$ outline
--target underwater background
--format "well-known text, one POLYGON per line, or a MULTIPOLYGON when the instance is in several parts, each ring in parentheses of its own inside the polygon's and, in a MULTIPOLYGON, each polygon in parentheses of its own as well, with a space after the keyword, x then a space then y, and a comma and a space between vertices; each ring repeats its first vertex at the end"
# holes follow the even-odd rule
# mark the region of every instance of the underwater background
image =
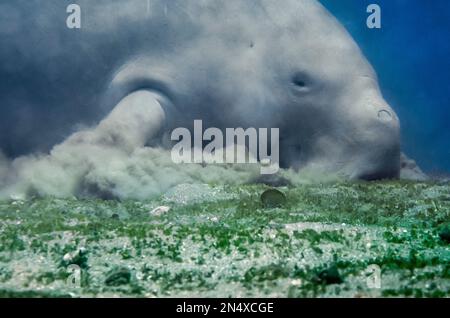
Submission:
MULTIPOLYGON (((273 187, 263 184, 241 184, 251 171, 245 167, 234 170, 194 165, 190 170, 168 166, 165 155, 150 147, 142 147, 132 154, 118 147, 71 148, 60 147, 55 156, 29 156, 18 164, 21 180, 3 199, 0 191, 0 297, 234 297, 241 298, 264 297, 351 297, 358 298, 381 297, 418 297, 449 298, 450 291, 450 181, 414 182, 397 180, 370 182, 307 183, 273 187)), ((345 26, 354 37, 378 73, 385 98, 394 107, 402 122, 403 150, 426 171, 450 176, 449 79, 450 0, 320 0, 345 26), (382 30, 367 29, 367 4, 378 3, 382 9, 382 30)), ((5 159, 4 176, 10 169, 9 162, 5 159)), ((2 168, 0 155, 0 190, 2 183, 2 168)))
POLYGON ((402 126, 402 141, 403 151, 418 162, 422 169, 429 173, 450 173, 450 34, 450 0, 435 0, 431 1, 419 0, 320 0, 322 4, 336 16, 352 35, 376 70, 378 74, 381 88, 386 99, 399 115, 402 126), (366 11, 368 5, 373 3, 381 6, 382 25, 381 29, 369 29, 366 25, 366 20, 369 15, 366 11))

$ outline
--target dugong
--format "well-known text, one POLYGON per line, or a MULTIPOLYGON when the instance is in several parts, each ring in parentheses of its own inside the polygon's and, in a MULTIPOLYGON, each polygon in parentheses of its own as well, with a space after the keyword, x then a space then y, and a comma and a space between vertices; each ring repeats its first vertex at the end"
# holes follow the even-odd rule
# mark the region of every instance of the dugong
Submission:
POLYGON ((382 96, 375 71, 344 27, 317 0, 170 0, 76 0, 64 1, 8 0, 0 3, 0 106, 0 149, 9 159, 38 152, 44 153, 83 127, 94 125, 116 108, 127 109, 127 104, 139 102, 143 118, 132 118, 139 126, 122 125, 109 128, 109 142, 114 142, 126 135, 150 147, 170 147, 170 132, 177 127, 192 128, 194 120, 203 119, 204 126, 221 128, 248 127, 280 128, 280 167, 337 174, 345 178, 368 180, 399 177, 400 167, 400 126, 398 117, 382 96), (67 7, 72 3, 80 6, 81 28, 69 28, 67 7))

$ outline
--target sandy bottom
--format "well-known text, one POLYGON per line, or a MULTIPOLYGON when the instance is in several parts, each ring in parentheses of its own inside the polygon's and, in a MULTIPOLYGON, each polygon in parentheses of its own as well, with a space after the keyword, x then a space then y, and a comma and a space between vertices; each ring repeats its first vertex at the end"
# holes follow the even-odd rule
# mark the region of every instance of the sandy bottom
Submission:
POLYGON ((444 184, 381 182, 377 183, 351 183, 316 185, 278 189, 286 195, 286 201, 279 208, 267 208, 261 201, 261 194, 268 188, 260 185, 235 186, 179 185, 154 200, 142 201, 120 201, 38 198, 25 201, 0 201, 0 297, 22 296, 41 297, 322 297, 450 297, 450 259, 449 236, 450 212, 450 186, 444 184))

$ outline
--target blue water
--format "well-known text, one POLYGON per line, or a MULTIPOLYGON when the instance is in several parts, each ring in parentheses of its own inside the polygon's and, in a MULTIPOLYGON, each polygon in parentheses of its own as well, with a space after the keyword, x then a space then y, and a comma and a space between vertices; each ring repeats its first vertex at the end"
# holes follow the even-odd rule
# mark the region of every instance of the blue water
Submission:
POLYGON ((397 112, 401 120, 403 149, 411 157, 415 159, 424 170, 431 172, 450 172, 450 0, 320 0, 324 5, 342 22, 354 37, 378 73, 383 92, 387 100, 397 112), (380 5, 382 12, 382 29, 367 29, 366 22, 368 15, 366 11, 367 6, 373 3, 380 5))

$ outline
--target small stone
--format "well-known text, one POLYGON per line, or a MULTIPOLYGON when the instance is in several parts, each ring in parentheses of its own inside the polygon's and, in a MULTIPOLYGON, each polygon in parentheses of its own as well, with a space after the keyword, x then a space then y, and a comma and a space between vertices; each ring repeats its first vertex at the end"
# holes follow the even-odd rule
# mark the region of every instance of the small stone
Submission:
POLYGON ((444 241, 448 243, 450 243, 450 227, 446 226, 448 227, 446 227, 440 231, 439 236, 442 241, 444 241))
POLYGON ((264 192, 261 196, 261 200, 265 208, 273 208, 282 207, 286 202, 286 197, 284 193, 276 189, 269 189, 264 192))
POLYGON ((341 284, 343 281, 337 268, 335 264, 319 273, 318 276, 319 281, 324 283, 328 285, 335 284, 341 284))
POLYGON ((63 258, 64 262, 70 262, 72 259, 72 255, 69 253, 68 253, 64 255, 63 258))
POLYGON ((82 268, 87 268, 88 266, 88 256, 87 258, 88 251, 86 248, 82 247, 73 253, 68 253, 63 256, 63 262, 65 266, 72 265, 72 264, 80 266, 82 268))
POLYGON ((164 214, 165 214, 170 211, 170 207, 166 206, 159 206, 151 211, 150 214, 154 216, 160 216, 164 214))

